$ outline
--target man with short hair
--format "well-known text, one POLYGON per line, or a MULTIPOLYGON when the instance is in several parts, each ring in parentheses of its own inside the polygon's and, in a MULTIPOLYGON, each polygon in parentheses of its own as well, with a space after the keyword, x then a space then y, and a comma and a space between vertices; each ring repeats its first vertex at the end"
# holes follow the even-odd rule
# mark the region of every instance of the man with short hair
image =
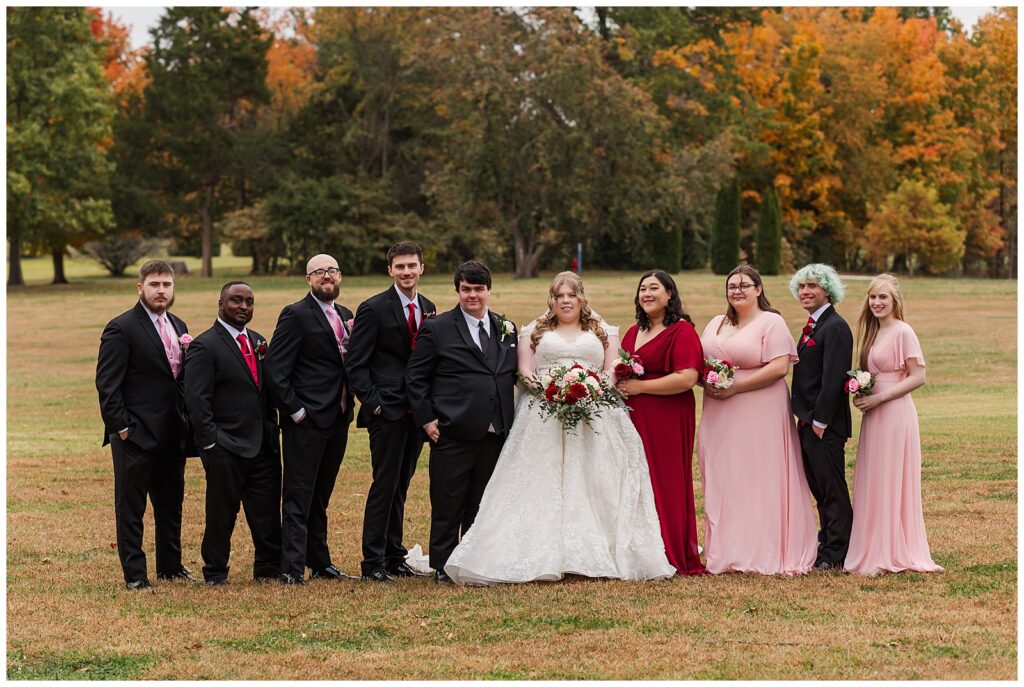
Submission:
POLYGON ((819 517, 818 552, 814 567, 823 570, 842 569, 848 548, 852 525, 852 508, 845 473, 845 444, 851 433, 851 413, 844 385, 852 362, 853 338, 848 324, 834 308, 844 297, 845 287, 833 267, 822 264, 810 264, 800 269, 789 282, 790 290, 809 315, 798 342, 798 363, 794 366, 792 382, 792 409, 798 420, 798 430, 807 481, 817 503, 819 517))
POLYGON ((281 415, 284 465, 282 519, 281 581, 286 584, 305 584, 305 567, 311 568, 311 579, 351 579, 332 563, 327 540, 328 528, 327 509, 347 445, 348 431, 353 415, 354 398, 348 387, 345 362, 349 344, 351 311, 336 303, 342 277, 337 261, 331 255, 321 254, 309 259, 306 268, 306 278, 310 291, 303 299, 284 308, 277 322, 268 359, 270 384, 281 415))
POLYGON ((513 421, 513 393, 518 360, 516 350, 517 331, 511 323, 489 311, 487 304, 491 293, 491 273, 485 264, 470 260, 456 268, 454 284, 460 302, 454 309, 426 322, 421 328, 406 370, 406 386, 416 425, 423 427, 432 444, 429 463, 431 518, 429 559, 438 583, 451 584, 453 580, 444 572, 444 566, 459 541, 472 525, 479 508, 481 499, 513 421))
POLYGON ((166 261, 150 260, 141 267, 137 289, 139 300, 133 308, 108 322, 101 336, 95 380, 105 432, 102 445, 110 444, 113 458, 117 548, 126 586, 130 589, 150 588, 143 543, 143 520, 147 496, 152 500, 155 524, 157 579, 196 581, 181 561, 181 525, 186 455, 192 455, 184 409, 182 378, 182 340, 188 333, 186 323, 168 311, 174 302, 174 270, 166 261))
POLYGON ((243 505, 255 548, 253 576, 256 581, 274 580, 278 576, 280 557, 280 508, 281 466, 276 412, 269 399, 264 360, 268 345, 259 333, 247 328, 254 311, 254 292, 246 282, 232 281, 222 287, 218 304, 218 317, 212 327, 192 341, 186 355, 185 399, 206 474, 207 487, 205 503, 206 525, 202 541, 203 573, 207 586, 227 585, 231 540, 239 509, 243 505))
POLYGON ((358 308, 353 327, 347 364, 350 383, 361 404, 356 426, 368 428, 373 478, 366 500, 363 525, 361 574, 364 581, 393 583, 395 578, 420 575, 406 563, 407 551, 403 544, 404 507, 408 490, 425 438, 424 430, 413 421, 405 386, 405 370, 422 324, 435 314, 434 304, 417 291, 418 283, 424 269, 421 246, 406 241, 393 245, 387 254, 388 273, 394 280, 393 286, 363 302, 358 308))

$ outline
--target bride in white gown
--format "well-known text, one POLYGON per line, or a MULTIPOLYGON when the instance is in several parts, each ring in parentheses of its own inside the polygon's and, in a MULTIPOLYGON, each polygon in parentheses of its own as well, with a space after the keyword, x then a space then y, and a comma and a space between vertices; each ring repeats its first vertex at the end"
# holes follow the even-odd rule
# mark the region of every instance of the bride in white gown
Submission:
MULTIPOLYGON (((666 558, 643 445, 625 409, 605 407, 589 426, 582 422, 574 433, 564 433, 558 420, 545 418, 537 405, 529 407, 529 395, 521 393, 516 406, 515 421, 481 501, 477 517, 445 565, 445 570, 456 583, 478 585, 561 579, 565 574, 624 579, 666 579, 676 572, 666 558)), ((577 363, 597 369, 611 369, 617 360, 618 330, 604 323, 588 308, 580 277, 571 271, 556 275, 549 288, 549 312, 522 329, 518 343, 519 369, 524 376, 539 375, 550 368, 577 363)))

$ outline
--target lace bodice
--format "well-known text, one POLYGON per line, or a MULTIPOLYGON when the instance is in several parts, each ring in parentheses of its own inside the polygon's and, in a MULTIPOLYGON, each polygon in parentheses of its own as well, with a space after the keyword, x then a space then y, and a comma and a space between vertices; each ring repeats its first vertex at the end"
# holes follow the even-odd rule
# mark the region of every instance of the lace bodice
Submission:
MULTIPOLYGON (((605 349, 602 343, 593 332, 588 331, 579 333, 574 341, 568 341, 555 331, 546 331, 537 345, 534 357, 534 368, 538 374, 554 367, 579 363, 599 370, 603 368, 605 357, 605 349)), ((519 346, 528 346, 537 322, 532 322, 521 330, 519 346)), ((609 337, 618 337, 618 328, 602 323, 602 327, 609 337)))

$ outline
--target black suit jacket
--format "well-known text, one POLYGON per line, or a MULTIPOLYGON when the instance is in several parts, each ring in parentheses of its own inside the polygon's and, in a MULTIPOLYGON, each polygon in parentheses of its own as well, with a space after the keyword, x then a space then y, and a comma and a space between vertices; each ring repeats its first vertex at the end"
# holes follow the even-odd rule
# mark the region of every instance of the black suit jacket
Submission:
MULTIPOLYGON (((365 427, 373 415, 374 410, 380 405, 380 417, 394 421, 406 415, 410 407, 405 385, 405 370, 412 351, 408 323, 408 311, 404 311, 396 288, 392 287, 368 299, 358 307, 352 332, 346 364, 351 389, 361 404, 356 426, 365 427)), ((421 317, 421 328, 435 312, 435 305, 421 294, 417 294, 417 304, 421 317)))
POLYGON ((809 424, 814 420, 827 425, 841 436, 847 437, 851 435, 851 412, 844 384, 852 364, 853 338, 847 322, 839 315, 834 306, 830 306, 821 314, 810 337, 816 345, 798 344, 799 361, 794 367, 792 382, 792 406, 794 414, 802 421, 809 424))
MULTIPOLYGON (((281 422, 291 422, 290 415, 304 407, 307 413, 306 420, 318 427, 326 429, 340 422, 352 422, 354 399, 347 385, 346 368, 339 351, 335 334, 317 299, 310 292, 305 298, 284 308, 279 316, 268 355, 268 378, 274 400, 282 413, 281 422), (341 417, 340 404, 343 389, 346 394, 346 414, 341 417)), ((335 307, 347 331, 352 314, 350 310, 335 303, 335 307)))
MULTIPOLYGON (((109 443, 109 435, 128 427, 127 441, 145 451, 155 451, 176 445, 187 455, 196 455, 190 441, 184 407, 183 389, 184 371, 175 381, 161 340, 145 308, 139 301, 135 307, 110 321, 101 335, 95 380, 104 428, 103 446, 109 443)), ((176 335, 180 336, 188 332, 185 322, 168 312, 168 319, 176 335)))
POLYGON ((238 344, 224 326, 216 321, 211 328, 193 340, 185 356, 186 381, 185 386, 186 407, 194 429, 196 444, 201 448, 214 444, 244 458, 255 458, 265 446, 273 452, 278 453, 276 414, 273 410, 267 389, 265 361, 259 360, 258 347, 263 338, 258 332, 247 329, 250 344, 257 359, 257 374, 259 385, 255 382, 238 344))
POLYGON ((502 338, 494 312, 490 313, 491 342, 498 345, 497 365, 493 370, 486 362, 483 354, 472 338, 460 307, 454 309, 426 322, 418 334, 416 347, 409 360, 406 372, 406 384, 415 422, 419 427, 437 418, 442 434, 468 441, 478 441, 486 436, 493 411, 498 403, 505 432, 511 427, 513 419, 513 393, 517 368, 516 330, 502 338))

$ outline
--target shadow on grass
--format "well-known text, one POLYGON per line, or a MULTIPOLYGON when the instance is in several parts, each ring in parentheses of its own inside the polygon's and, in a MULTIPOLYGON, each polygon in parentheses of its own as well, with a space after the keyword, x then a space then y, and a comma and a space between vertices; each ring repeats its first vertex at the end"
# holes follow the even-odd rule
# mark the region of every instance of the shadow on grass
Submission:
POLYGON ((56 654, 46 654, 29 659, 25 654, 18 652, 9 652, 7 676, 8 680, 126 680, 137 679, 150 667, 161 659, 159 654, 126 655, 122 654, 88 655, 78 652, 67 652, 56 654))

